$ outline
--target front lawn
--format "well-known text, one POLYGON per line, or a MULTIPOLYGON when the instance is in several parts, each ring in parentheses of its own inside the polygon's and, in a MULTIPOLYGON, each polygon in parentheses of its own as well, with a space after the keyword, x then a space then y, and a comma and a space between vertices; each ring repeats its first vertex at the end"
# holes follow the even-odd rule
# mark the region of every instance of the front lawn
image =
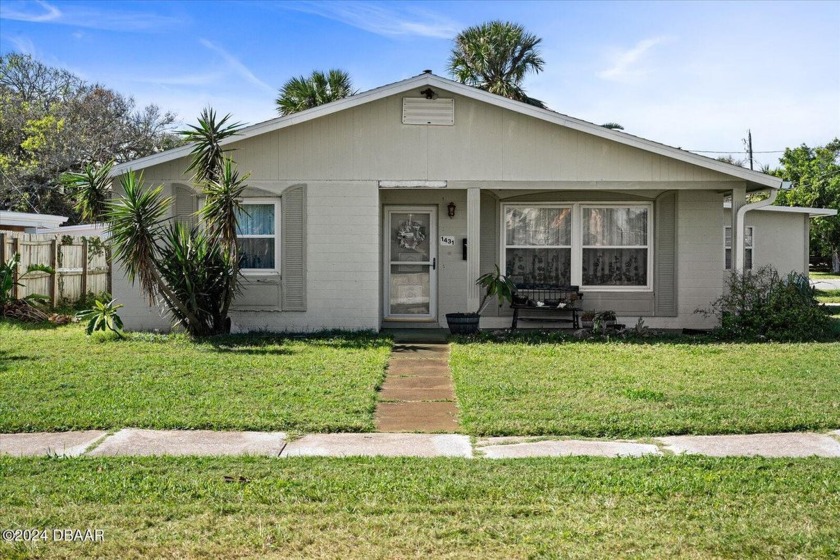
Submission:
POLYGON ((481 342, 453 344, 451 362, 463 427, 469 433, 477 435, 537 435, 552 434, 597 437, 640 437, 690 433, 700 434, 751 433, 831 429, 840 427, 840 343, 754 344, 693 343, 688 341, 649 343, 613 342, 572 342, 556 344, 529 344, 522 342, 481 342))
POLYGON ((72 459, 0 459, 0 527, 7 529, 101 529, 102 543, 41 542, 0 544, 0 557, 77 558, 597 558, 794 558, 836 558, 840 552, 840 461, 829 459, 718 459, 698 457, 659 457, 636 459, 569 458, 500 461, 455 459, 87 458, 72 459))
POLYGON ((325 335, 309 338, 285 338, 281 336, 233 336, 195 342, 182 335, 155 335, 131 334, 126 341, 85 336, 82 326, 34 327, 0 319, 0 432, 57 431, 78 429, 134 427, 159 428, 324 431, 372 431, 377 387, 381 384, 391 344, 388 339, 368 334, 325 335))
POLYGON ((840 303, 840 290, 828 290, 816 289, 816 298, 818 302, 825 303, 840 303))

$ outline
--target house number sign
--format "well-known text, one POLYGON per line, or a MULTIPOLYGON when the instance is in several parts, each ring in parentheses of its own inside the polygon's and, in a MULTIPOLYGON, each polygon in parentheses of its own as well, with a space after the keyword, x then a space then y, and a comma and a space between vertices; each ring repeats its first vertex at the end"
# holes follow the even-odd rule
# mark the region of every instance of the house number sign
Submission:
POLYGON ((453 236, 441 236, 440 239, 440 245, 443 246, 455 246, 455 237, 453 236))

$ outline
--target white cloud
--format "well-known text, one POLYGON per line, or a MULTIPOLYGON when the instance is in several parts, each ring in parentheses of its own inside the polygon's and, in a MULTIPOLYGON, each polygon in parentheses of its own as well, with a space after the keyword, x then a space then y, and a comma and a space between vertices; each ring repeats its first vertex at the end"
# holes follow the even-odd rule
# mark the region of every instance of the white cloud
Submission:
POLYGON ((33 42, 30 38, 23 36, 12 36, 7 38, 9 42, 13 45, 16 52, 27 55, 30 55, 35 58, 40 58, 39 53, 33 42))
POLYGON ((247 81, 267 91, 274 93, 275 89, 260 79, 246 66, 238 59, 221 47, 206 39, 200 39, 200 43, 205 47, 221 56, 228 65, 230 69, 237 73, 247 81))
POLYGON ((617 52, 613 57, 610 67, 598 73, 599 77, 606 80, 617 81, 631 81, 648 73, 646 69, 639 66, 645 54, 649 52, 653 47, 665 43, 668 39, 665 37, 656 37, 639 41, 632 49, 617 52))
MULTIPOLYGON (((160 32, 174 30, 184 23, 177 18, 155 14, 151 12, 119 11, 107 8, 100 10, 95 10, 81 5, 63 4, 61 9, 42 0, 38 0, 34 3, 15 1, 0 3, 0 19, 6 19, 34 23, 57 24, 87 28, 128 32, 160 32)), ((101 6, 109 6, 104 1, 101 6)))
MULTIPOLYGON (((432 12, 411 7, 400 10, 365 2, 300 2, 300 3, 279 4, 280 7, 311 14, 334 20, 365 31, 386 37, 411 36, 451 39, 462 29, 454 20, 432 12)), ((402 6, 397 3, 390 6, 402 6)))

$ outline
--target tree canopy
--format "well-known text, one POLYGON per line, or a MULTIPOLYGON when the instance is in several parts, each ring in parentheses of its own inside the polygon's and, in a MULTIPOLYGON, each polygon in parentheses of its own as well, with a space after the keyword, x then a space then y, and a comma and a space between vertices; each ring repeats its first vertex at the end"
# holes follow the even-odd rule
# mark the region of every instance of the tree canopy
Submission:
MULTIPOLYGON (((780 160, 782 167, 772 172, 777 176, 791 182, 793 187, 789 190, 780 192, 777 204, 795 206, 831 208, 840 210, 840 139, 836 138, 824 146, 810 147, 804 144, 795 148, 787 148, 780 160)), ((831 257, 833 272, 840 272, 840 216, 813 219, 811 227, 811 239, 812 249, 822 255, 831 257)))
POLYGON ((352 82, 348 73, 339 69, 331 69, 327 72, 315 71, 308 77, 301 76, 289 79, 282 87, 276 100, 278 112, 284 116, 312 108, 353 95, 352 82))
POLYGON ((492 21, 464 29, 455 39, 449 62, 449 70, 457 81, 495 94, 543 107, 543 103, 526 95, 522 85, 525 76, 531 72, 538 73, 543 70, 544 61, 541 57, 538 47, 542 39, 525 31, 523 26, 510 22, 492 21))
POLYGON ((77 202, 70 193, 65 193, 60 177, 67 172, 84 173, 86 164, 98 167, 112 161, 120 163, 155 153, 177 145, 181 141, 169 130, 176 117, 171 113, 162 111, 154 104, 138 110, 133 99, 99 84, 91 84, 65 70, 48 66, 27 55, 11 53, 0 57, 0 208, 37 213, 54 213, 71 216, 71 223, 78 220, 77 202))

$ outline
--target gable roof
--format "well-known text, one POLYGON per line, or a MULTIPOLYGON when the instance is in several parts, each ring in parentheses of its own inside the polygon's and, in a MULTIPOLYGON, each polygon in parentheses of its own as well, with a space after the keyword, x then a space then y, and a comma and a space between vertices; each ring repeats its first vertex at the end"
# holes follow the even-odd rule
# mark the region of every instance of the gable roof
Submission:
MULTIPOLYGON (((220 142, 224 145, 268 133, 325 116, 394 95, 425 87, 437 88, 485 103, 608 140, 711 170, 740 179, 761 187, 780 188, 781 179, 649 140, 620 131, 605 128, 599 125, 483 91, 430 73, 424 73, 417 76, 370 90, 333 102, 297 113, 272 119, 243 128, 240 133, 220 142)), ((118 165, 111 170, 111 177, 118 176, 132 169, 139 170, 188 156, 192 145, 187 145, 118 165)))

